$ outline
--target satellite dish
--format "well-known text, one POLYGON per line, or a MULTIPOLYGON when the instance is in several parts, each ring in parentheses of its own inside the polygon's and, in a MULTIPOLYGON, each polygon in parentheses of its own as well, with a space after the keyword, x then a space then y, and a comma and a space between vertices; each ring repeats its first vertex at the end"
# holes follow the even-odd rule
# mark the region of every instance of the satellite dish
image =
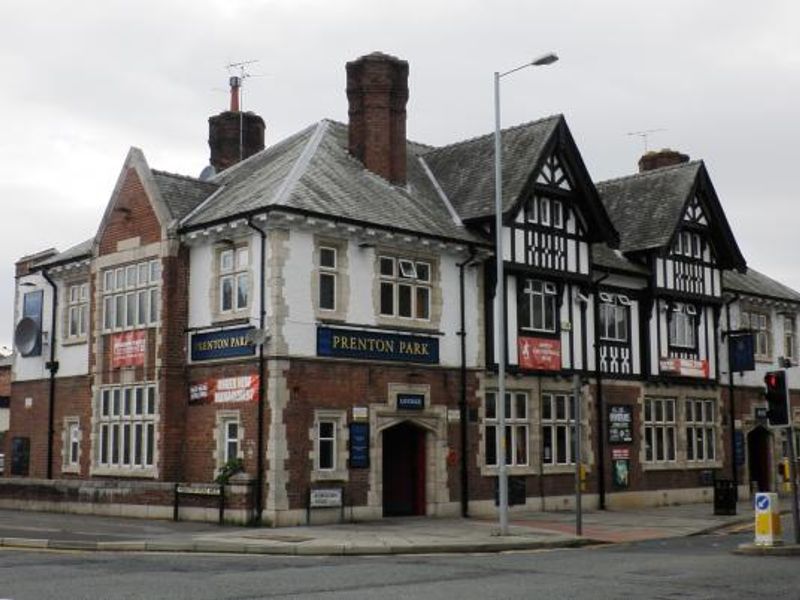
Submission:
POLYGON ((34 353, 39 343, 41 334, 39 324, 33 319, 29 317, 25 317, 20 320, 15 329, 14 342, 17 349, 22 356, 29 356, 34 353))
POLYGON ((258 345, 263 344, 268 341, 270 337, 267 331, 263 329, 253 328, 247 332, 247 339, 254 345, 258 345))
POLYGON ((213 165, 208 165, 200 172, 199 179, 202 181, 209 181, 212 177, 216 175, 216 170, 213 165))

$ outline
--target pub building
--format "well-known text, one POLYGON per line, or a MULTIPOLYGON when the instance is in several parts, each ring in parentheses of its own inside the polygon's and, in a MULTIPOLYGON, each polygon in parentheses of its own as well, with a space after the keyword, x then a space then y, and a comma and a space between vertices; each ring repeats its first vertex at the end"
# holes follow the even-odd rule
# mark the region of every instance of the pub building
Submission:
MULTIPOLYGON (((346 64, 349 123, 323 120, 265 148, 265 122, 255 113, 239 111, 239 79, 231 78, 231 109, 209 118, 210 164, 197 179, 152 169, 139 149, 130 149, 94 238, 63 252, 49 250, 21 258, 16 264, 15 347, 6 476, 0 480, 0 505, 164 518, 216 519, 213 481, 224 474, 225 520, 276 525, 408 515, 446 516, 494 514, 500 441, 505 436, 513 505, 537 509, 570 507, 576 461, 585 464, 588 505, 621 506, 709 500, 712 477, 730 470, 731 426, 720 382, 727 377, 726 357, 721 351, 721 314, 732 306, 737 317, 740 294, 725 287, 735 269, 739 288, 761 275, 747 270, 704 164, 670 150, 644 155, 637 175, 594 184, 563 116, 549 117, 503 130, 503 282, 494 280, 493 136, 489 134, 439 148, 406 140, 407 62, 376 52, 346 64), (499 432, 495 347, 506 344, 506 431, 499 432), (499 282, 507 290, 504 320, 495 297, 499 282), (572 374, 583 377, 580 397, 572 395, 572 374), (575 456, 577 431, 583 436, 583 456, 575 456), (582 427, 575 427, 576 402, 581 402, 582 427)), ((786 332, 800 296, 772 281, 786 332)))

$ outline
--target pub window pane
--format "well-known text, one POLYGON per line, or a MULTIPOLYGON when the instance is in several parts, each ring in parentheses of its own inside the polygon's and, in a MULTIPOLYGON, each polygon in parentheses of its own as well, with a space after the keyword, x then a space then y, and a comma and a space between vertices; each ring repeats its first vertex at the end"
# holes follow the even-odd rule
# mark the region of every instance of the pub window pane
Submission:
POLYGON ((319 300, 320 308, 326 310, 335 310, 335 275, 327 273, 321 273, 319 278, 320 288, 320 298, 319 300))
POLYGON ((380 293, 381 303, 381 314, 388 315, 394 315, 394 286, 390 283, 381 283, 380 293))
POLYGON ((320 250, 320 266, 328 268, 336 268, 336 252, 334 248, 321 247, 320 250))
POLYGON ((412 295, 411 297, 412 287, 408 285, 398 285, 398 315, 402 317, 412 317, 412 295))
POLYGON ((496 419, 496 403, 495 401, 496 397, 494 393, 486 393, 485 418, 488 419, 496 419))
POLYGON ((486 465, 497 465, 497 451, 496 426, 487 426, 485 429, 485 443, 486 465))

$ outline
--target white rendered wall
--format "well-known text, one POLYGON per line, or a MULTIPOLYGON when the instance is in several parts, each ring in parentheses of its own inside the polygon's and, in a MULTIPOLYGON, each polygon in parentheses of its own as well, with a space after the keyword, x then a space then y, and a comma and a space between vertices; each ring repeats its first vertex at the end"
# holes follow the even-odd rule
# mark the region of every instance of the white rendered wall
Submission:
MULTIPOLYGON (((13 381, 27 381, 48 378, 50 374, 45 365, 50 359, 50 342, 52 335, 52 315, 53 299, 52 286, 38 273, 34 273, 18 279, 15 294, 14 327, 22 317, 23 300, 26 293, 43 290, 42 325, 42 341, 41 352, 39 356, 24 357, 15 351, 12 372, 13 381)), ((55 359, 59 364, 57 378, 61 378, 87 374, 89 361, 89 345, 86 341, 78 343, 64 343, 65 313, 66 302, 64 291, 64 282, 52 277, 57 287, 59 298, 56 326, 56 352, 55 359)))

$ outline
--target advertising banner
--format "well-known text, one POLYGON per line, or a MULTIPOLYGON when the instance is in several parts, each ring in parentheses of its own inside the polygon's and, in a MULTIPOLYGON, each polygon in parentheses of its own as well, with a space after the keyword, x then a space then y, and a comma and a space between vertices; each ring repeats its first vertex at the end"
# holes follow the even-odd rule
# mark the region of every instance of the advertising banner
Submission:
POLYGON ((113 334, 111 338, 112 353, 112 368, 131 367, 144 365, 146 346, 146 330, 137 330, 113 334))
POLYGON ((247 375, 243 376, 212 379, 190 385, 189 390, 189 403, 199 403, 210 399, 215 403, 251 402, 256 400, 259 386, 259 375, 247 375))
POLYGON ((548 338, 520 337, 518 340, 518 347, 519 365, 521 369, 538 370, 547 370, 556 371, 561 369, 561 344, 560 340, 548 338))
POLYGON ((675 358, 661 358, 659 364, 661 373, 686 377, 709 378, 709 365, 707 360, 699 360, 675 358))
POLYGON ((328 327, 318 327, 317 332, 317 356, 323 356, 374 360, 397 361, 435 364, 439 364, 439 339, 432 337, 328 327))

